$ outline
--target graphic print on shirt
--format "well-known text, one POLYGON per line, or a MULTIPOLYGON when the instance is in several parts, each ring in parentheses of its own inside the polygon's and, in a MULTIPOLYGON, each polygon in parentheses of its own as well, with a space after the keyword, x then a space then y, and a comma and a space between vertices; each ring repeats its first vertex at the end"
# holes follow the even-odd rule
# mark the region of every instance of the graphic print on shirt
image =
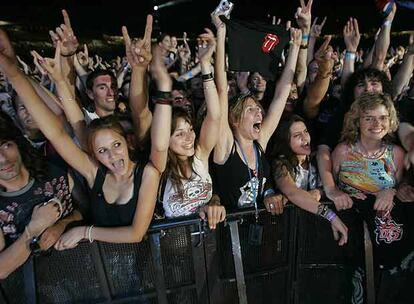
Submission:
POLYGON ((73 208, 71 195, 67 181, 64 176, 56 177, 40 185, 33 185, 34 189, 32 191, 33 194, 29 201, 23 204, 19 204, 17 201, 10 200, 5 206, 0 206, 0 227, 2 230, 4 235, 14 240, 18 238, 21 232, 17 231, 19 226, 25 225, 29 222, 34 206, 47 201, 52 198, 58 198, 62 203, 63 209, 61 217, 63 218, 72 212, 73 208))
MULTIPOLYGON (((241 193, 241 194, 238 200, 238 207, 240 208, 244 208, 254 206, 254 197, 256 192, 256 196, 261 196, 258 192, 259 180, 255 175, 251 180, 249 180, 246 184, 239 188, 241 193)), ((266 177, 262 177, 262 182, 261 189, 263 189, 266 181, 266 177)))
POLYGON ((183 188, 183 192, 173 192, 173 194, 169 196, 167 202, 168 206, 165 206, 166 214, 167 217, 173 217, 189 215, 198 212, 199 207, 205 205, 211 197, 212 186, 211 182, 207 182, 200 180, 195 180, 184 183, 183 188))
POLYGON ((380 244, 381 240, 387 244, 389 244, 395 241, 398 241, 402 239, 403 231, 403 227, 402 229, 403 224, 399 224, 394 221, 391 216, 390 212, 387 212, 383 217, 375 216, 375 223, 376 227, 375 231, 377 244, 380 244))

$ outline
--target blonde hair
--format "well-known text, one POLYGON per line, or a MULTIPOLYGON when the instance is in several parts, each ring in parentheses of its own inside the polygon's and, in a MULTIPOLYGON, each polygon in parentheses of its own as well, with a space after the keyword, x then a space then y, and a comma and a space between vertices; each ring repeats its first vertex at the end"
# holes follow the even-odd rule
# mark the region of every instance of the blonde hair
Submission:
POLYGON ((250 99, 254 101, 261 109, 264 116, 264 110, 262 106, 255 96, 252 94, 241 94, 235 97, 230 102, 228 117, 230 126, 233 130, 235 123, 239 122, 242 118, 245 107, 246 102, 250 99))
POLYGON ((367 111, 372 110, 382 105, 386 108, 389 114, 389 129, 388 133, 384 139, 389 140, 392 133, 396 131, 399 123, 396 110, 392 101, 389 95, 385 94, 373 93, 364 93, 356 99, 351 106, 349 111, 345 114, 344 124, 341 135, 341 141, 351 144, 355 143, 358 139, 360 135, 360 119, 363 114, 367 111))

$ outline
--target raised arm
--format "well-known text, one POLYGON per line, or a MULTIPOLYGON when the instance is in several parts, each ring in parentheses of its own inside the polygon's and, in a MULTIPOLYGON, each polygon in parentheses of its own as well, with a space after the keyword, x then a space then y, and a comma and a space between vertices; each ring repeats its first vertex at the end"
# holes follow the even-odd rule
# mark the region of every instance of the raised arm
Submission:
POLYGON ((215 146, 219 137, 217 135, 220 131, 220 104, 218 95, 212 72, 211 59, 216 47, 216 43, 214 35, 211 30, 205 28, 206 33, 200 35, 201 39, 207 42, 207 47, 199 49, 199 56, 202 73, 203 81, 204 94, 207 108, 207 112, 202 124, 199 141, 197 146, 199 159, 207 161, 211 152, 215 146))
POLYGON ((233 136, 228 119, 228 103, 227 80, 225 62, 225 49, 226 27, 223 21, 222 22, 218 16, 212 16, 212 21, 216 27, 217 31, 217 42, 215 62, 215 77, 220 106, 221 117, 220 122, 220 135, 214 151, 214 162, 220 164, 225 162, 229 156, 233 143, 233 136))
POLYGON ((61 42, 61 57, 60 57, 63 75, 66 82, 67 82, 72 94, 75 95, 75 83, 76 75, 73 63, 73 57, 76 56, 76 52, 79 44, 77 39, 72 28, 71 23, 69 16, 66 10, 62 10, 62 14, 64 23, 57 27, 55 31, 49 31, 52 40, 55 47, 58 41, 61 42))
POLYGON ((385 67, 384 63, 386 56, 390 43, 390 37, 391 27, 397 8, 396 3, 392 3, 393 7, 390 13, 385 19, 381 27, 381 30, 377 39, 375 43, 375 50, 373 55, 372 66, 374 68, 376 68, 382 71, 385 67))
POLYGON ((359 30, 357 19, 351 17, 347 22, 347 23, 344 27, 343 32, 344 40, 346 48, 343 70, 341 78, 341 85, 343 89, 346 82, 350 75, 353 74, 355 64, 356 54, 360 39, 360 35, 359 30))
POLYGON ((56 47, 54 59, 46 58, 48 59, 43 58, 36 52, 32 53, 37 59, 43 69, 46 70, 50 77, 55 83, 61 106, 62 106, 65 113, 66 118, 69 122, 75 133, 76 137, 80 140, 82 147, 86 148, 86 139, 87 131, 83 113, 71 92, 66 81, 64 80, 60 57, 60 42, 58 42, 56 47))
POLYGON ((150 68, 152 76, 157 86, 156 101, 156 106, 151 128, 151 152, 150 159, 152 163, 158 170, 161 174, 165 169, 169 145, 169 142, 171 134, 172 99, 171 95, 172 85, 172 80, 163 61, 164 56, 160 46, 154 44, 153 51, 153 57, 150 68))
POLYGON ((304 100, 304 104, 303 105, 306 118, 311 119, 315 118, 318 115, 319 111, 320 104, 324 97, 328 89, 331 77, 333 67, 334 63, 333 54, 333 49, 329 44, 331 37, 327 35, 324 42, 316 53, 315 58, 318 63, 319 68, 316 76, 314 81, 310 85, 307 91, 307 94, 304 100))
POLYGON ((152 23, 153 19, 151 15, 148 15, 147 18, 144 38, 132 43, 126 27, 122 28, 127 58, 132 70, 130 88, 129 99, 135 130, 135 134, 139 142, 143 140, 148 133, 151 125, 152 118, 152 114, 148 106, 148 93, 147 76, 146 72, 152 57, 151 50, 151 45, 152 23))
POLYGON ((317 24, 318 17, 316 17, 313 22, 311 27, 307 51, 307 67, 312 60, 313 60, 314 52, 314 48, 316 41, 317 38, 321 35, 323 27, 326 21, 327 17, 324 17, 324 18, 321 24, 317 24))
POLYGON ((8 38, 5 32, 0 29, 0 69, 6 75, 16 91, 21 97, 23 102, 31 115, 34 118, 43 134, 48 138, 58 152, 66 162, 85 177, 90 185, 92 185, 98 167, 89 159, 88 155, 78 148, 66 132, 61 121, 42 101, 24 74, 20 72, 17 66, 14 51, 8 38))
POLYGON ((401 93, 403 89, 409 82, 409 81, 414 69, 414 44, 411 44, 403 58, 402 64, 400 66, 398 71, 392 81, 393 91, 393 99, 397 98, 401 93))
POLYGON ((267 144, 278 124, 284 109, 287 99, 289 95, 296 67, 297 60, 302 37, 301 31, 294 28, 290 28, 290 38, 291 36, 289 51, 289 55, 282 74, 276 86, 274 96, 270 105, 268 112, 263 121, 259 142, 264 149, 266 149, 267 144))
POLYGON ((305 6, 304 0, 300 1, 301 6, 297 8, 295 16, 298 26, 302 33, 302 40, 297 61, 296 70, 296 75, 295 75, 298 92, 302 91, 305 84, 306 77, 307 73, 307 49, 310 36, 311 18, 312 0, 309 0, 305 6))

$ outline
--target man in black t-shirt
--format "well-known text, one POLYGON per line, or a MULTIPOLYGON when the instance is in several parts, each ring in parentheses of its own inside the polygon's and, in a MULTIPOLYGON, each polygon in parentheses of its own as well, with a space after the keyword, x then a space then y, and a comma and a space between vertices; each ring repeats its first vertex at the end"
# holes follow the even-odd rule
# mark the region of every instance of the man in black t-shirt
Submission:
POLYGON ((44 250, 50 248, 59 238, 69 223, 82 218, 79 212, 73 210, 71 194, 73 182, 64 171, 54 166, 46 164, 33 149, 20 132, 13 124, 9 117, 0 112, 0 279, 4 279, 26 261, 33 250, 44 250))

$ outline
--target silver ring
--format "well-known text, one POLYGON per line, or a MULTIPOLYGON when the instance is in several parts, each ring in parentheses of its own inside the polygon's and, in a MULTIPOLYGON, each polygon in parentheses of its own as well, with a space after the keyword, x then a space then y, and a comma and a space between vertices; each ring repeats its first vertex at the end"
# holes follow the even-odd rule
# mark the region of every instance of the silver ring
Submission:
POLYGON ((272 204, 269 204, 270 209, 273 209, 274 207, 275 206, 271 203, 272 204))

